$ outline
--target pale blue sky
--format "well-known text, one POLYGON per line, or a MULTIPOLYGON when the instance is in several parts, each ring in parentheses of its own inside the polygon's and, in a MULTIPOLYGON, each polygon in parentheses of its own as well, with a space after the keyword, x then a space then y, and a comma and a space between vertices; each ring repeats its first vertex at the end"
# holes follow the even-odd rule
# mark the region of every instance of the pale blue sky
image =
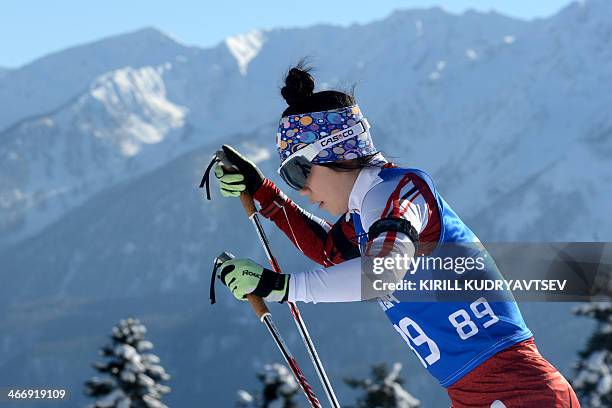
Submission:
POLYGON ((437 1, 417 0, 336 1, 324 0, 293 1, 287 0, 232 1, 176 0, 162 1, 146 0, 58 0, 52 1, 30 0, 3 0, 0 4, 0 67, 17 67, 43 55, 75 45, 148 26, 153 26, 173 35, 186 44, 206 47, 216 44, 229 35, 244 32, 254 28, 301 27, 319 23, 334 23, 345 25, 355 22, 364 23, 385 17, 397 9, 419 8, 439 5, 451 12, 460 13, 470 8, 485 11, 494 10, 507 15, 526 19, 550 16, 572 0, 441 0, 437 1))

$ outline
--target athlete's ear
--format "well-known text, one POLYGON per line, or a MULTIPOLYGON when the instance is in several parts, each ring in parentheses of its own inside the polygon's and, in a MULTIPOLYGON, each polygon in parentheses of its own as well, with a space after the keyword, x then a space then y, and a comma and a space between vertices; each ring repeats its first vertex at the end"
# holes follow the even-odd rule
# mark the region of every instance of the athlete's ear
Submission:
POLYGON ((309 187, 306 186, 299 190, 299 194, 302 196, 309 195, 311 194, 311 191, 309 187))

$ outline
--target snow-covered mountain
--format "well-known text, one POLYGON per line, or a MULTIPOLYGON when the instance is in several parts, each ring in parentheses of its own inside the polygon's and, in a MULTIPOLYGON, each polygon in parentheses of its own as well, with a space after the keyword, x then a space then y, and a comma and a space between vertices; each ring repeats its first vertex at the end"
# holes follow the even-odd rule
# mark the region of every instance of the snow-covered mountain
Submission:
MULTIPOLYGON (((548 20, 526 22, 491 13, 466 12, 462 15, 451 15, 438 8, 395 12, 385 20, 346 28, 322 25, 307 29, 255 31, 229 38, 211 50, 186 49, 162 34, 150 29, 54 54, 19 70, 21 76, 34 68, 47 70, 47 59, 70 66, 75 54, 103 52, 146 38, 146 45, 161 55, 156 64, 144 68, 146 72, 156 72, 167 103, 180 107, 193 140, 189 143, 176 136, 157 151, 184 151, 214 140, 226 140, 231 134, 248 132, 275 120, 282 108, 277 86, 284 70, 301 56, 312 55, 317 66, 322 88, 358 83, 357 95, 373 126, 378 146, 409 164, 423 167, 438 177, 442 186, 456 190, 456 204, 470 213, 497 216, 495 206, 505 196, 509 196, 538 223, 554 223, 554 211, 538 211, 545 189, 558 198, 559 212, 573 193, 578 201, 568 209, 577 213, 569 216, 587 239, 601 239, 599 218, 580 219, 584 213, 599 213, 607 198, 599 193, 589 194, 600 183, 596 177, 579 184, 580 175, 566 161, 588 163, 593 174, 608 175, 605 152, 611 149, 608 141, 610 96, 599 85, 610 81, 611 59, 608 50, 610 3, 597 0, 573 4, 548 20), (540 174, 522 195, 513 194, 527 178, 540 174), (481 188, 470 191, 461 186, 464 179, 481 188), (473 202, 475 192, 491 198, 473 202), (574 181, 554 186, 549 180, 574 181), (484 171, 473 171, 475 163, 484 171)), ((17 170, 9 166, 7 183, 3 183, 0 229, 5 233, 0 245, 31 235, 109 183, 71 196, 75 185, 87 186, 94 169, 85 169, 58 194, 56 183, 40 178, 34 168, 42 164, 10 147, 10 140, 44 149, 46 157, 60 166, 70 166, 64 156, 79 157, 80 143, 59 147, 62 137, 41 136, 58 130, 44 125, 52 115, 74 115, 75 123, 91 120, 79 116, 92 114, 74 108, 74 104, 91 97, 101 81, 120 80, 117 89, 142 89, 138 75, 119 74, 129 68, 121 68, 91 79, 87 88, 51 113, 20 122, 0 135, 7 157, 23 157, 17 170), (37 142, 41 137, 56 147, 37 142), (46 186, 31 185, 32 178, 46 186)), ((83 140, 96 139, 95 132, 119 132, 134 127, 129 113, 93 125, 83 140)), ((516 222, 498 220, 491 233, 499 240, 528 235, 516 222)), ((140 159, 136 151, 128 161, 145 163, 142 168, 155 168, 176 156, 160 154, 140 159)), ((142 94, 122 110, 138 114, 148 111, 149 96, 142 94)), ((107 182, 120 181, 140 173, 118 168, 110 170, 117 176, 107 182)), ((114 110, 110 99, 96 102, 102 111, 114 110)), ((92 70, 77 75, 74 82, 91 74, 92 70)), ((267 136, 259 141, 268 144, 267 136)))
POLYGON ((83 45, 77 46, 45 56, 10 72, 0 78, 0 105, 4 107, 0 112, 0 130, 24 118, 47 113, 56 109, 87 89, 95 78, 110 71, 128 66, 136 69, 145 66, 158 65, 182 56, 187 57, 199 52, 199 49, 180 44, 168 36, 153 28, 147 28, 137 31, 83 45))
POLYGON ((15 236, 31 233, 70 210, 87 198, 116 181, 135 176, 154 167, 160 161, 158 157, 172 158, 189 147, 191 136, 185 118, 188 109, 168 101, 164 82, 161 78, 164 69, 147 67, 138 69, 126 68, 111 72, 96 79, 88 91, 51 114, 21 122, 0 134, 0 167, 2 174, 2 231, 19 231, 15 236))
MULTIPOLYGON (((492 13, 467 12, 456 16, 438 8, 398 11, 383 20, 346 27, 319 25, 302 29, 256 30, 237 35, 208 50, 185 46, 152 28, 56 53, 0 76, 0 126, 5 125, 0 135, 0 310, 0 373, 19 372, 22 379, 81 378, 88 348, 95 352, 100 321, 112 323, 135 310, 145 314, 144 323, 161 331, 172 367, 166 367, 191 399, 189 404, 177 398, 175 405, 189 405, 212 392, 213 373, 201 373, 209 381, 185 380, 200 367, 220 367, 219 371, 248 382, 251 374, 231 361, 245 326, 255 333, 259 327, 242 305, 221 293, 214 309, 200 307, 206 300, 211 258, 223 249, 262 260, 260 247, 238 203, 220 198, 205 203, 197 188, 203 167, 221 141, 235 144, 258 160, 265 173, 275 179, 276 156, 273 144, 276 122, 284 107, 277 90, 286 69, 304 55, 312 56, 320 88, 357 86, 356 96, 371 124, 376 145, 397 162, 427 170, 436 178, 440 192, 483 240, 558 241, 606 241, 612 238, 612 220, 606 216, 612 194, 609 188, 612 177, 612 95, 605 86, 612 80, 612 1, 593 0, 574 3, 547 19, 523 21, 492 13), (178 356, 177 349, 193 349, 197 357, 178 356), (82 359, 69 360, 76 346, 82 359)), ((404 356, 403 344, 370 305, 316 306, 311 314, 334 378, 344 377, 349 369, 368 370, 353 358, 358 353, 371 362, 404 356), (340 326, 351 336, 328 336, 340 326), (383 353, 376 344, 391 344, 383 353)), ((565 371, 580 340, 558 341, 568 329, 587 330, 586 325, 571 319, 568 305, 525 305, 526 322, 535 330, 541 350, 565 371)), ((427 406, 444 406, 446 399, 416 364, 408 389, 427 406)), ((286 270, 300 270, 310 265, 273 229, 271 239, 286 270)), ((272 347, 248 362, 255 367, 275 357, 272 347)), ((225 392, 246 386, 222 383, 225 392)), ((300 349, 300 338, 289 336, 288 341, 300 349)), ((246 362, 252 351, 240 345, 246 362)), ((225 394, 215 406, 229 405, 225 394)))

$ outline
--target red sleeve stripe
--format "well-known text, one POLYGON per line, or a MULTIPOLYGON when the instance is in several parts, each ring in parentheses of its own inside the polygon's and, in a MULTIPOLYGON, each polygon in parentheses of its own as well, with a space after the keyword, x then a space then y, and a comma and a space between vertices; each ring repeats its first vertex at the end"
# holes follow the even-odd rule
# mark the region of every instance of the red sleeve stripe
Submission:
POLYGON ((409 208, 412 203, 417 197, 421 195, 420 191, 418 191, 416 187, 415 187, 406 194, 401 199, 394 203, 393 210, 391 216, 394 217, 401 218, 409 208), (409 197, 410 193, 413 195, 409 197))
MULTIPOLYGON (((419 254, 426 255, 434 249, 440 237, 441 229, 441 223, 436 199, 426 182, 412 174, 406 174, 400 181, 389 198, 381 217, 388 216, 401 217, 408 210, 411 203, 420 195, 424 197, 427 208, 427 224, 423 226, 419 235, 420 247, 419 254), (407 186, 412 187, 404 194, 399 198, 402 191, 407 186), (409 185, 410 180, 414 183, 413 187, 409 185)), ((396 238, 396 232, 391 231, 386 234, 384 243, 378 256, 387 256, 392 249, 396 238)))
MULTIPOLYGON (((398 184, 388 199, 385 208, 381 214, 381 218, 387 214, 391 208, 391 216, 400 216, 400 212, 397 206, 402 189, 410 182, 412 178, 410 174, 406 174, 398 183, 398 184)), ((396 237, 396 232, 394 231, 387 232, 381 249, 377 255, 379 257, 385 257, 390 253, 394 245, 396 237)), ((404 196, 408 196, 416 190, 416 187, 412 187, 404 196)), ((372 245, 368 244, 368 249, 370 249, 372 245)))
POLYGON ((397 200, 402 189, 411 179, 410 175, 408 174, 401 179, 395 189, 389 197, 387 201, 386 205, 381 215, 381 217, 388 213, 389 210, 394 201, 397 200))
POLYGON ((415 176, 414 182, 425 199, 426 205, 427 203, 428 219, 427 224, 423 227, 419 236, 419 250, 420 254, 425 255, 429 254, 436 246, 440 238, 441 230, 441 221, 439 215, 439 210, 437 201, 431 190, 425 181, 415 176))

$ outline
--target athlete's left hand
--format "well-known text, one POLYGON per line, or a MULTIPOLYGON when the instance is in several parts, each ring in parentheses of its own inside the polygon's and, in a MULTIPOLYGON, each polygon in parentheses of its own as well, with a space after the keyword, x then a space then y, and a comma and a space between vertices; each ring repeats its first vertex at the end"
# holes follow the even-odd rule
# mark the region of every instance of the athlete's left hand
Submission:
POLYGON ((267 301, 272 301, 281 302, 287 299, 290 275, 280 274, 268 269, 249 259, 236 259, 227 260, 218 267, 218 275, 225 286, 227 286, 235 297, 240 300, 246 301, 246 294, 252 294, 261 297, 267 301))

